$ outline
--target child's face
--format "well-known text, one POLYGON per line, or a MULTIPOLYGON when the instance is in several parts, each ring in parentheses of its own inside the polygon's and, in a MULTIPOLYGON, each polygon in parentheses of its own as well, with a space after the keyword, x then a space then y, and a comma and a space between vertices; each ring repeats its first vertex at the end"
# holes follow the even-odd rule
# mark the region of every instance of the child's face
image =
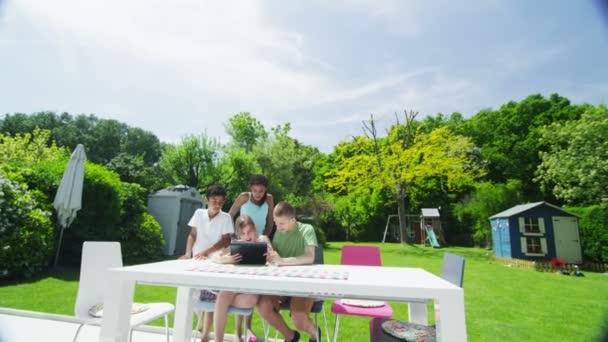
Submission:
POLYGON ((208 211, 213 214, 219 212, 224 204, 225 198, 224 196, 212 196, 208 198, 206 198, 207 206, 208 211))
POLYGON ((256 241, 258 238, 258 234, 256 228, 251 225, 246 225, 242 227, 240 234, 239 239, 245 241, 256 241))
POLYGON ((250 188, 251 193, 254 200, 257 201, 261 201, 263 197, 266 192, 267 188, 263 185, 252 185, 250 188))
POLYGON ((296 220, 294 217, 280 216, 276 216, 275 214, 274 219, 275 223, 277 227, 277 230, 283 232, 293 230, 296 225, 296 220))

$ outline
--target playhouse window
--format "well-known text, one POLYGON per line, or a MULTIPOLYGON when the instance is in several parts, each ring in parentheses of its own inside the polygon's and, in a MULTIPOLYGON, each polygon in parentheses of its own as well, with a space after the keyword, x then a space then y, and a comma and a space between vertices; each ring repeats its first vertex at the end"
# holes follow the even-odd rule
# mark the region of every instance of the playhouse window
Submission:
POLYGON ((539 220, 538 218, 533 218, 527 217, 529 218, 524 218, 524 232, 527 233, 541 233, 540 227, 539 220))
POLYGON ((527 249, 527 253, 534 254, 541 254, 543 253, 541 245, 541 241, 540 237, 527 237, 526 240, 527 249))

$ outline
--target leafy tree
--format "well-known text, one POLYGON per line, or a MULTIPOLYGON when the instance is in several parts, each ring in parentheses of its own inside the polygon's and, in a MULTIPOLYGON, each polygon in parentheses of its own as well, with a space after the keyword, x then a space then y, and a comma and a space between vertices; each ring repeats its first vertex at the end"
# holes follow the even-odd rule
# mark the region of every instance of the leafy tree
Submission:
POLYGON ((254 150, 260 167, 260 171, 268 177, 271 191, 278 200, 288 200, 295 206, 300 207, 304 206, 307 201, 311 191, 311 183, 314 176, 313 172, 314 164, 320 153, 317 148, 301 144, 300 142, 288 135, 292 127, 288 123, 284 125, 278 125, 271 130, 271 134, 267 141, 254 150))
POLYGON ((219 178, 217 175, 217 167, 220 146, 216 139, 208 137, 205 133, 198 136, 192 135, 185 136, 179 144, 170 144, 166 145, 159 162, 159 166, 167 178, 175 184, 182 184, 202 189, 206 189, 210 185, 216 182, 219 178))
POLYGON ((219 172, 220 182, 226 189, 230 200, 247 189, 250 177, 254 174, 259 173, 259 166, 256 157, 253 153, 249 153, 243 148, 232 146, 228 146, 224 148, 224 152, 218 166, 219 172))
POLYGON ((60 148, 50 141, 51 132, 47 130, 42 130, 35 128, 32 133, 17 134, 13 136, 0 134, 0 164, 5 163, 9 163, 15 165, 31 165, 41 161, 50 160, 58 160, 66 158, 67 152, 64 148, 60 148))
POLYGON ((373 117, 366 126, 371 137, 358 137, 353 140, 352 155, 346 154, 337 160, 336 168, 328 173, 327 185, 336 192, 347 193, 369 190, 380 191, 385 190, 392 194, 398 206, 398 212, 401 223, 402 239, 406 239, 405 215, 407 211, 405 200, 409 197, 412 187, 432 179, 437 180, 439 186, 448 190, 452 190, 467 186, 485 173, 478 163, 471 157, 474 147, 469 139, 452 133, 448 128, 439 128, 428 134, 421 132, 413 133, 415 113, 406 113, 406 121, 404 125, 393 126, 387 138, 377 138, 373 117))
POLYGON ((497 183, 503 183, 510 179, 517 179, 521 181, 526 200, 539 200, 545 197, 533 179, 537 167, 540 163, 538 152, 544 150, 543 143, 539 140, 542 127, 555 122, 574 119, 578 118, 586 106, 571 106, 569 100, 556 94, 551 95, 549 99, 545 99, 541 94, 529 96, 521 102, 510 102, 502 106, 497 110, 486 109, 481 111, 469 120, 464 121, 459 132, 472 138, 473 142, 481 149, 481 156, 487 164, 488 180, 497 183))
POLYGON ((156 168, 145 164, 144 159, 142 155, 134 155, 126 153, 120 153, 105 165, 107 168, 117 173, 120 177, 121 181, 139 184, 150 192, 164 187, 161 177, 157 176, 156 168))
POLYGON ((247 112, 241 112, 232 116, 225 125, 226 132, 231 136, 233 144, 238 147, 244 148, 246 152, 252 152, 254 145, 259 142, 267 138, 267 133, 264 127, 257 119, 247 112))
POLYGON ((579 120, 554 123, 542 131, 542 142, 549 146, 548 152, 541 152, 540 157, 542 161, 538 168, 538 179, 544 187, 548 188, 559 198, 568 203, 591 204, 600 203, 602 199, 608 198, 608 109, 602 105, 585 112, 579 120))
POLYGON ((88 160, 101 164, 106 164, 120 153, 126 153, 134 156, 142 155, 145 163, 150 166, 159 160, 161 148, 160 143, 156 135, 138 128, 133 128, 114 120, 100 119, 92 115, 85 115, 81 114, 74 117, 67 113, 57 114, 53 112, 40 112, 29 115, 21 113, 7 114, 0 122, 0 132, 10 135, 32 133, 36 128, 50 130, 52 140, 59 146, 64 146, 73 149, 79 144, 83 144, 87 151, 88 160))
POLYGON ((487 246, 491 246, 491 229, 489 221, 489 217, 521 202, 523 198, 521 188, 521 182, 518 180, 508 180, 507 182, 498 184, 489 182, 483 182, 475 185, 475 190, 470 197, 454 205, 454 213, 461 222, 470 222, 473 232, 473 239, 478 245, 487 246))

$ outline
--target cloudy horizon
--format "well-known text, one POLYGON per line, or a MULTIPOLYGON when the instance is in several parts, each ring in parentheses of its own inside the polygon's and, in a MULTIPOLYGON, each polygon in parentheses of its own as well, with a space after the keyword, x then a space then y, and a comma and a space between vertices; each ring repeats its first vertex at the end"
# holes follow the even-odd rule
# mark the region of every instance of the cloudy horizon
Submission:
POLYGON ((224 125, 229 117, 238 112, 251 112, 267 129, 290 121, 292 136, 327 153, 346 137, 361 134, 361 123, 372 113, 386 125, 394 122, 394 113, 413 109, 423 116, 459 112, 468 118, 484 108, 497 108, 510 100, 519 101, 529 95, 558 93, 576 103, 608 104, 608 26, 595 1, 469 1, 455 2, 389 1, 310 1, 306 2, 254 1, 208 2, 189 0, 75 1, 71 0, 0 0, 0 114, 45 111, 92 114, 151 131, 165 142, 178 142, 184 135, 205 133, 226 142, 224 125))

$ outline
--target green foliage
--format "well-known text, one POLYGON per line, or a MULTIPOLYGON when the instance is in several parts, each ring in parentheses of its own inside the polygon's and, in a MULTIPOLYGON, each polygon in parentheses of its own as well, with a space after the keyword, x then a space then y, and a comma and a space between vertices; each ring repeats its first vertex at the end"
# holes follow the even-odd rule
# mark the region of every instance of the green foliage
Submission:
POLYGON ((7 114, 0 122, 0 133, 11 135, 31 133, 37 128, 51 131, 51 140, 61 147, 66 147, 72 150, 79 144, 84 144, 88 160, 101 164, 106 164, 120 153, 126 153, 133 156, 142 156, 146 165, 150 166, 159 159, 161 151, 160 141, 155 135, 139 128, 133 128, 116 120, 100 119, 92 115, 83 115, 73 116, 67 113, 57 114, 53 112, 41 112, 28 115, 23 113, 7 114))
POLYGON ((579 223, 579 228, 580 236, 583 252, 583 257, 585 261, 590 261, 604 263, 608 263, 608 206, 604 205, 593 205, 586 207, 567 207, 566 210, 580 216, 579 223))
POLYGON ((23 185, 8 178, 6 174, 0 170, 0 278, 13 278, 30 277, 45 267, 53 250, 53 229, 50 217, 51 213, 36 200, 35 196, 23 185))
POLYGON ((161 256, 160 250, 163 244, 162 228, 156 220, 151 215, 146 212, 141 212, 132 218, 125 217, 126 222, 123 223, 120 228, 120 236, 119 240, 124 242, 122 246, 123 257, 127 263, 136 263, 149 262, 152 260, 159 259, 161 256))
POLYGON ((154 217, 147 213, 146 200, 147 202, 147 194, 146 190, 137 184, 121 182, 119 186, 120 220, 118 227, 117 236, 117 240, 122 242, 123 258, 128 262, 143 262, 153 260, 159 258, 161 253, 161 249, 164 243, 161 226, 157 222, 154 217))
POLYGON ((517 179, 521 181, 526 200, 533 201, 544 199, 539 187, 533 180, 537 167, 540 163, 538 152, 544 149, 543 143, 539 139, 541 130, 544 126, 553 122, 571 120, 579 117, 587 106, 571 106, 569 100, 556 94, 551 95, 549 100, 538 94, 529 96, 520 102, 512 101, 502 106, 497 110, 482 110, 470 119, 464 122, 459 132, 472 138, 473 142, 481 149, 481 155, 487 164, 488 180, 497 183, 504 183, 508 179, 517 179))
POLYGON ((219 182, 226 188, 229 199, 233 199, 242 192, 248 189, 249 178, 254 174, 259 173, 259 167, 256 160, 256 156, 252 153, 248 153, 245 149, 237 147, 225 147, 223 157, 219 163, 218 167, 219 171, 218 174, 220 178, 219 182))
POLYGON ((185 136, 179 144, 169 144, 164 147, 159 166, 168 179, 174 184, 181 184, 190 186, 201 189, 205 189, 210 185, 218 181, 217 171, 220 145, 216 139, 208 137, 205 133, 198 136, 192 135, 185 136))
MULTIPOLYGON (((72 225, 65 231, 61 251, 60 262, 68 264, 79 264, 82 243, 89 240, 100 241, 121 241, 125 255, 125 262, 130 262, 129 256, 141 257, 145 256, 149 259, 154 259, 159 255, 162 245, 162 235, 159 228, 151 226, 145 217, 146 213, 146 190, 137 184, 121 182, 117 174, 99 165, 86 161, 82 200, 82 207, 72 225), (149 236, 142 238, 142 228, 149 236)), ((46 196, 46 200, 49 204, 54 197, 66 165, 67 161, 47 161, 20 171, 30 188, 40 189, 46 196)))
MULTIPOLYGON (((436 129, 428 134, 420 131, 414 136, 410 136, 406 133, 400 133, 401 128, 393 126, 387 138, 379 139, 371 139, 364 137, 357 137, 352 142, 340 144, 330 156, 334 166, 326 175, 326 183, 329 189, 340 196, 353 198, 345 200, 333 200, 337 207, 351 212, 349 220, 359 216, 352 216, 357 212, 363 212, 355 204, 361 194, 381 193, 385 191, 391 194, 398 205, 402 224, 405 220, 404 200, 412 199, 412 195, 430 181, 438 191, 454 192, 472 185, 473 181, 485 173, 474 156, 474 147, 468 138, 454 134, 446 127, 436 129)), ((341 211, 343 216, 346 211, 341 211)))
POLYGON ((58 147, 50 141, 51 132, 47 130, 41 130, 36 128, 31 133, 15 134, 14 136, 6 135, 0 133, 0 164, 7 163, 24 166, 31 165, 44 160, 58 160, 66 158, 67 153, 66 149, 58 147))
POLYGON ((489 221, 489 217, 520 203, 522 199, 521 184, 520 180, 510 180, 505 183, 496 184, 489 182, 483 182, 475 185, 475 190, 468 199, 454 205, 454 213, 459 220, 470 224, 472 229, 474 242, 479 245, 486 247, 491 245, 491 227, 489 221))
POLYGON ((579 120, 554 123, 542 131, 542 142, 549 146, 548 151, 540 154, 542 162, 538 169, 538 178, 545 187, 550 188, 557 197, 569 203, 591 204, 598 203, 604 198, 608 198, 608 109, 603 105, 585 112, 579 120))
POLYGON ((147 189, 150 192, 164 187, 165 185, 159 177, 157 177, 156 170, 154 167, 145 165, 143 156, 130 154, 121 152, 109 162, 106 166, 108 169, 117 173, 122 181, 130 183, 136 183, 147 189))
POLYGON ((248 153, 252 151, 255 144, 266 139, 268 135, 264 127, 257 119, 247 112, 242 112, 236 114, 229 118, 228 122, 225 126, 226 132, 230 136, 235 147, 242 148, 248 153))

